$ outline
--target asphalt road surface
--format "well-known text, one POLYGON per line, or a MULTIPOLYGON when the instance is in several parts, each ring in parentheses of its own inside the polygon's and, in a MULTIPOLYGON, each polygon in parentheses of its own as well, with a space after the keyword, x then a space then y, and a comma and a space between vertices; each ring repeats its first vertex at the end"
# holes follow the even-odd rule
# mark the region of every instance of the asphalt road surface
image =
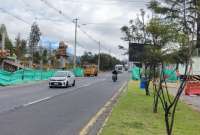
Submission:
POLYGON ((54 88, 52 89, 48 88, 48 82, 43 82, 32 84, 17 86, 6 87, 0 88, 0 135, 78 135, 79 132, 84 126, 96 113, 115 93, 121 87, 124 82, 128 80, 128 73, 124 73, 119 75, 119 79, 116 83, 112 82, 110 73, 103 73, 99 77, 83 78, 77 78, 75 87, 67 88, 54 88))

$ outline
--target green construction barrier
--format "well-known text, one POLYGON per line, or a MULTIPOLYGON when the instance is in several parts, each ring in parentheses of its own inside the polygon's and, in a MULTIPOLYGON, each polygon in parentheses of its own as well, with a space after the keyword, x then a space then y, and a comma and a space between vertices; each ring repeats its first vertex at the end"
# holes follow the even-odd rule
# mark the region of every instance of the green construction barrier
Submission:
POLYGON ((44 80, 46 80, 53 76, 53 74, 56 72, 53 70, 44 71, 42 70, 26 69, 22 69, 20 70, 19 70, 15 72, 9 72, 2 70, 0 70, 0 84, 1 86, 10 85, 14 84, 21 83, 29 81, 44 80))
POLYGON ((166 69, 165 68, 164 73, 166 77, 166 80, 169 82, 176 82, 178 78, 177 77, 175 70, 170 69, 166 69))
POLYGON ((132 80, 140 80, 140 71, 141 69, 137 67, 133 67, 135 68, 132 68, 132 80))
POLYGON ((84 69, 80 68, 75 68, 73 71, 75 76, 78 77, 84 77, 84 69))

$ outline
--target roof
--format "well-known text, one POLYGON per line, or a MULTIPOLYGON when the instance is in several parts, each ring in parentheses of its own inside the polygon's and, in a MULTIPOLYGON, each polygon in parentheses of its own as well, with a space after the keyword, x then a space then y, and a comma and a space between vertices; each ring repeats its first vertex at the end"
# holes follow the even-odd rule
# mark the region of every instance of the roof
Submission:
POLYGON ((25 67, 15 62, 7 60, 2 61, 5 63, 7 63, 14 66, 22 68, 23 68, 25 67))

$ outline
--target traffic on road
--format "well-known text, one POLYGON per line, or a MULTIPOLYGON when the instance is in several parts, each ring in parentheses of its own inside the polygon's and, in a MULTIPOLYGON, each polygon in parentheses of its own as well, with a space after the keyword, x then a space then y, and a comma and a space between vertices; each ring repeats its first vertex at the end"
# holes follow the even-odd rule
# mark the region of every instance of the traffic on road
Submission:
POLYGON ((76 135, 94 115, 110 98, 113 94, 117 92, 122 85, 129 78, 127 73, 120 74, 116 83, 112 83, 112 72, 102 73, 97 77, 82 77, 74 78, 74 75, 69 71, 59 71, 55 73, 54 77, 50 78, 49 81, 44 81, 36 83, 30 84, 25 84, 16 86, 12 86, 4 87, 0 88, 0 134, 5 135, 45 135, 43 134, 54 135, 58 134, 61 135, 76 135), (65 85, 69 79, 69 74, 71 79, 69 85, 72 85, 74 80, 76 80, 76 85, 73 87, 64 88, 60 87, 56 87, 48 88, 49 83, 56 82, 60 82, 65 85))

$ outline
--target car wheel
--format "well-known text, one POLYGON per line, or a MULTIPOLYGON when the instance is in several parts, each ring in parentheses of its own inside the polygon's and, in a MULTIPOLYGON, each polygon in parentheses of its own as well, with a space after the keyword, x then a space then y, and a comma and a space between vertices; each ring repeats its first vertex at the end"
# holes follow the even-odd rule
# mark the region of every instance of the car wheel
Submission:
POLYGON ((74 79, 72 86, 74 87, 75 85, 75 81, 74 79))
POLYGON ((51 86, 49 86, 49 88, 54 88, 51 86))
POLYGON ((69 85, 67 81, 65 88, 68 88, 69 85))

